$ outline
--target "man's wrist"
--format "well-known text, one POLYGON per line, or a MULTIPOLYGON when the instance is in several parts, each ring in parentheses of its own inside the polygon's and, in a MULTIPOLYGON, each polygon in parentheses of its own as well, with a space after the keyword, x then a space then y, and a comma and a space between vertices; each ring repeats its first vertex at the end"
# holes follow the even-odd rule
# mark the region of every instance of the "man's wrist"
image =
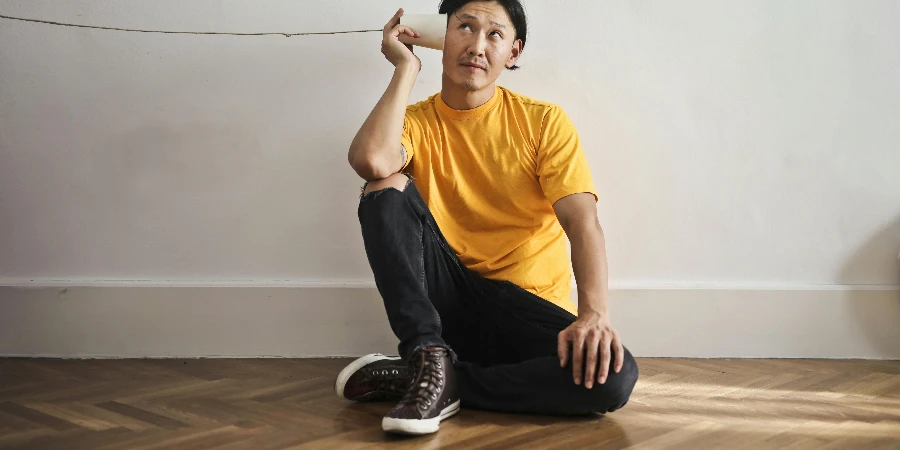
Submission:
POLYGON ((409 75, 416 76, 420 70, 419 66, 413 63, 402 63, 394 67, 396 72, 405 75, 409 75))
POLYGON ((595 298, 585 295, 579 294, 578 301, 578 308, 579 316, 586 315, 593 315, 601 317, 609 314, 607 302, 604 298, 595 298))
POLYGON ((582 307, 578 307, 578 317, 587 317, 591 316, 600 317, 604 317, 608 315, 608 309, 602 308, 582 307))

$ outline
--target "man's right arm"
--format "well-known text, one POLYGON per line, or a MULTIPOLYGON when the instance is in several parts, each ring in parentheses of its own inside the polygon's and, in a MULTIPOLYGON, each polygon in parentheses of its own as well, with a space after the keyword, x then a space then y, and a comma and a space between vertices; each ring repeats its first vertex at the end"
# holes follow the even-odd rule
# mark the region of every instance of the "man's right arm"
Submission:
POLYGON ((349 163, 359 176, 368 181, 382 179, 400 171, 406 162, 406 155, 401 143, 405 113, 411 92, 422 64, 412 51, 412 46, 399 42, 399 34, 406 34, 412 37, 418 37, 418 33, 407 27, 398 24, 403 12, 401 8, 384 28, 382 52, 395 67, 393 76, 387 89, 357 133, 351 144, 348 156, 349 163))

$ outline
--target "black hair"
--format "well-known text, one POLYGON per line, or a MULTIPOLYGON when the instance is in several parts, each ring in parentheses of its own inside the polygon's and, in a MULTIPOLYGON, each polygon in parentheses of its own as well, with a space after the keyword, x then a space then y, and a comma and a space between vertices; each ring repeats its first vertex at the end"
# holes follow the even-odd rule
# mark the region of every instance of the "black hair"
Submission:
MULTIPOLYGON (((491 1, 495 1, 504 7, 510 17, 516 33, 515 38, 522 40, 522 50, 524 50, 527 34, 527 19, 524 7, 519 0, 441 0, 439 7, 439 14, 447 14, 448 18, 465 5, 474 1, 480 1, 484 2, 491 1)), ((519 69, 519 65, 515 65, 507 69, 512 70, 519 69)))

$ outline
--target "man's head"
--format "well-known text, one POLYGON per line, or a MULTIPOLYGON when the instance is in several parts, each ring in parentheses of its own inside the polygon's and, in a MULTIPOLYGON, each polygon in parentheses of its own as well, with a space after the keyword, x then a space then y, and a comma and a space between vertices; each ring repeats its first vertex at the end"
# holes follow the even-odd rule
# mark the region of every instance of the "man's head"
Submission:
POLYGON ((444 75, 456 85, 470 91, 483 89, 495 82, 504 68, 514 70, 518 68, 515 64, 524 48, 527 34, 527 22, 524 9, 519 0, 442 0, 438 13, 449 14, 443 56, 444 75))

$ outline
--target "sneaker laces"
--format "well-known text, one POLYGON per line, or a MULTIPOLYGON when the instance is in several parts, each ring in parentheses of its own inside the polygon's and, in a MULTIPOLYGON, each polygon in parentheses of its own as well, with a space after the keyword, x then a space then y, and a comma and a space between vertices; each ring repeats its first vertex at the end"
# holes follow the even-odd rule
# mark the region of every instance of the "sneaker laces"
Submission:
POLYGON ((399 403, 399 406, 410 405, 414 405, 420 410, 424 411, 434 403, 440 395, 443 388, 443 365, 442 361, 445 351, 438 348, 426 348, 419 352, 419 358, 417 370, 415 375, 408 386, 405 394, 399 403))

